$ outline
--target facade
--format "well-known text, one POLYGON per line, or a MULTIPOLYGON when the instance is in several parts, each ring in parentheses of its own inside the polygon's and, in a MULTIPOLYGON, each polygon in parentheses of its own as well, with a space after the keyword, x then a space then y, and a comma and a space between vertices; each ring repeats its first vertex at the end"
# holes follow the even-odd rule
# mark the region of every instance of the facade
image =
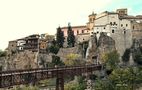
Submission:
POLYGON ((39 47, 39 35, 37 34, 33 34, 35 35, 31 35, 25 38, 26 42, 24 49, 26 50, 37 51, 38 51, 39 47))
POLYGON ((50 45, 51 43, 54 39, 55 38, 54 35, 42 34, 41 35, 37 34, 32 34, 34 35, 30 35, 24 38, 18 39, 13 41, 9 41, 8 50, 9 54, 11 54, 13 52, 21 52, 26 50, 34 52, 46 53, 47 51, 47 47, 52 45, 50 45))
POLYGON ((17 41, 15 40, 13 41, 9 41, 8 50, 7 48, 8 52, 8 55, 11 55, 12 53, 17 51, 17 41))
POLYGON ((139 39, 137 38, 141 38, 142 34, 138 32, 142 32, 142 26, 141 28, 142 20, 141 22, 142 18, 142 17, 129 16, 127 13, 127 9, 119 9, 115 12, 110 12, 106 11, 100 14, 97 14, 94 21, 94 34, 95 32, 98 38, 99 38, 101 32, 106 32, 108 36, 112 37, 115 40, 116 44, 116 48, 121 55, 119 56, 122 56, 126 48, 130 48, 132 45, 132 41, 134 38, 139 39))
POLYGON ((44 39, 40 39, 39 42, 39 52, 42 53, 46 53, 47 47, 47 43, 48 41, 44 39))
MULTIPOLYGON (((80 34, 89 33, 89 29, 84 25, 82 26, 71 26, 75 36, 79 35, 80 34)), ((63 30, 64 36, 65 37, 67 37, 68 36, 67 31, 68 31, 68 27, 61 27, 62 32, 63 30)))
POLYGON ((17 50, 20 51, 24 50, 24 47, 26 43, 25 39, 24 38, 22 39, 18 39, 17 42, 17 50))

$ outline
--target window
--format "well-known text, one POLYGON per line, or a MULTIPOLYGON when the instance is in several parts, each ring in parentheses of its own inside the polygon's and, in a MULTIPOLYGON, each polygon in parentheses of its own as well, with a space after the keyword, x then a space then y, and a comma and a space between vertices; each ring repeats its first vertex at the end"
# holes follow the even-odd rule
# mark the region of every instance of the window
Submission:
POLYGON ((123 24, 121 24, 121 27, 123 27, 123 24))
POLYGON ((133 28, 134 30, 134 25, 133 28))
POLYGON ((114 33, 114 30, 112 30, 112 33, 114 33))
POLYGON ((82 30, 82 33, 84 33, 84 30, 82 30))
POLYGON ((105 27, 104 28, 105 30, 105 27))
POLYGON ((110 25, 112 25, 112 22, 110 22, 110 25))
POLYGON ((112 23, 115 25, 116 25, 116 22, 112 23))
POLYGON ((126 34, 126 31, 124 31, 124 34, 126 34))
POLYGON ((126 24, 126 28, 128 25, 129 24, 126 24))
POLYGON ((77 34, 79 34, 79 31, 77 29, 77 34))
POLYGON ((98 30, 97 33, 99 33, 98 30))

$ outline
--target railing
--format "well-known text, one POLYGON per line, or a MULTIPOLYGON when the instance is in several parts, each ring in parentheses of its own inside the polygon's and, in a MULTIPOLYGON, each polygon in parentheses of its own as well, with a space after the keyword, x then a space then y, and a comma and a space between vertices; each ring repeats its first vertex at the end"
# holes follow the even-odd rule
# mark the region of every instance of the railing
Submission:
POLYGON ((63 89, 64 85, 64 80, 63 78, 67 76, 83 75, 85 73, 90 73, 90 75, 93 71, 97 70, 101 70, 101 65, 97 65, 93 64, 94 65, 77 66, 60 67, 52 68, 40 68, 32 69, 18 70, 2 71, 0 73, 0 88, 9 87, 14 85, 18 85, 23 84, 33 83, 33 84, 38 81, 51 78, 55 78, 55 77, 57 78, 56 85, 56 90, 65 90, 63 89), (58 88, 61 87, 61 89, 58 88))

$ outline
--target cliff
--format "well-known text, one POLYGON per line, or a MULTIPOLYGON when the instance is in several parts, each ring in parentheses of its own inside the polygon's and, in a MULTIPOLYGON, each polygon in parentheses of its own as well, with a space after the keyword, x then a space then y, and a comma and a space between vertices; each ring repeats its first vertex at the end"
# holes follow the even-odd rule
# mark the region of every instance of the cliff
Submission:
POLYGON ((115 46, 115 42, 112 38, 108 36, 104 33, 101 33, 99 39, 98 37, 98 41, 96 35, 94 34, 91 38, 89 42, 89 46, 87 50, 86 57, 86 58, 88 61, 93 63, 93 62, 97 63, 101 63, 101 59, 100 61, 102 55, 106 53, 108 53, 114 50, 116 50, 115 46))

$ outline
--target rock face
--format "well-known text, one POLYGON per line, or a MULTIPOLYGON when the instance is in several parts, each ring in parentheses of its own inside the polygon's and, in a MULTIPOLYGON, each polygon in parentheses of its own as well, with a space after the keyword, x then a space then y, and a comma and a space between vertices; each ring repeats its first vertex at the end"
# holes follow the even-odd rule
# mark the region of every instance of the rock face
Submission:
POLYGON ((4 70, 5 68, 5 62, 6 64, 5 60, 6 62, 6 57, 0 57, 0 70, 4 70))
POLYGON ((38 66, 37 61, 37 57, 38 53, 37 52, 27 51, 23 51, 25 52, 20 52, 8 57, 7 58, 7 68, 8 70, 17 69, 24 69, 33 68, 37 68, 38 66))
POLYGON ((82 57, 82 49, 78 44, 77 46, 70 48, 61 48, 58 53, 57 56, 58 56, 62 59, 60 60, 64 60, 62 61, 66 60, 66 56, 70 54, 78 54, 80 57, 80 59, 84 59, 82 57))
POLYGON ((52 62, 52 55, 54 55, 50 53, 48 54, 39 54, 37 58, 38 66, 39 68, 48 67, 47 64, 48 62, 52 62))
POLYGON ((112 38, 108 36, 104 33, 101 33, 99 39, 97 40, 95 33, 91 38, 89 42, 89 46, 87 50, 87 54, 86 52, 87 56, 87 60, 91 61, 92 62, 98 63, 98 62, 102 63, 100 62, 102 61, 97 61, 101 58, 102 54, 112 52, 110 51, 116 50, 115 46, 115 42, 112 38))

